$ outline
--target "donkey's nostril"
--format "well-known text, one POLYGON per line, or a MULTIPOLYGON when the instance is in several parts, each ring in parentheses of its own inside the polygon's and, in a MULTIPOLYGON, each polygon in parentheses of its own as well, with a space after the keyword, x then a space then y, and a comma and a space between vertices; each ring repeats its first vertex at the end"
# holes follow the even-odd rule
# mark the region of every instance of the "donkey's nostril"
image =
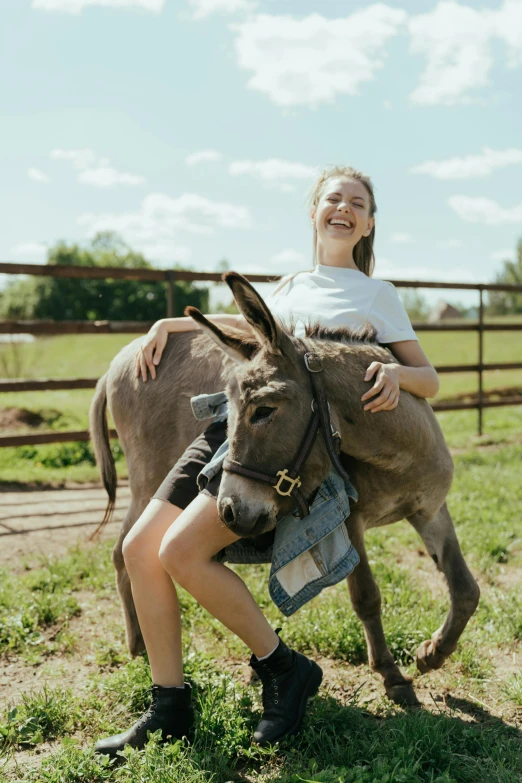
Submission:
POLYGON ((235 520, 234 508, 232 504, 225 504, 223 511, 223 519, 226 524, 229 525, 233 524, 235 520))

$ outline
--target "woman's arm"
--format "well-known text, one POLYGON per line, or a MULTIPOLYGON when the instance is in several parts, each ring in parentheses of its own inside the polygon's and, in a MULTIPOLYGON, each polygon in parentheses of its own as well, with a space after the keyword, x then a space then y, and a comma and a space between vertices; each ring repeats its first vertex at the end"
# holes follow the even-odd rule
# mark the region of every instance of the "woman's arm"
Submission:
MULTIPOLYGON (((179 317, 162 319, 156 322, 145 336, 135 356, 135 374, 138 378, 141 374, 143 382, 147 382, 148 370, 152 379, 156 379, 156 368, 159 363, 170 333, 178 333, 200 329, 199 325, 190 317, 179 317)), ((214 314, 205 316, 210 320, 219 325, 230 326, 245 330, 249 327, 242 315, 230 314, 214 314)))
POLYGON ((364 406, 364 410, 369 410, 374 413, 380 410, 391 410, 397 406, 401 388, 421 398, 435 397, 439 389, 439 381, 438 376, 419 344, 417 340, 407 340, 387 344, 391 351, 401 363, 384 364, 380 362, 372 362, 369 366, 364 380, 369 380, 376 374, 374 386, 361 397, 363 402, 380 392, 379 396, 364 406))
POLYGON ((389 348, 402 364, 399 367, 399 384, 400 388, 410 392, 417 396, 425 398, 431 398, 436 396, 440 386, 438 376, 436 371, 425 354, 418 341, 414 340, 408 340, 389 344, 389 348))
MULTIPOLYGON (((201 328, 191 317, 184 316, 182 317, 170 318, 162 319, 155 323, 153 328, 162 325, 165 329, 167 333, 173 333, 189 331, 201 328)), ((212 314, 204 316, 209 320, 221 326, 233 326, 237 328, 246 328, 247 324, 244 318, 241 314, 212 314)))

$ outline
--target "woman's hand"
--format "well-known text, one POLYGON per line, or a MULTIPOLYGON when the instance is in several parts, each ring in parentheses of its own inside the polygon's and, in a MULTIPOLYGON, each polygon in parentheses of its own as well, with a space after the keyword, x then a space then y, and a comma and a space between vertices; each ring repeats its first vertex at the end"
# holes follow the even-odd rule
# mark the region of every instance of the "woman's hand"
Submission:
POLYGON ((361 397, 362 402, 380 392, 379 396, 363 407, 364 411, 369 410, 373 413, 382 410, 391 410, 397 407, 400 395, 399 382, 400 365, 395 363, 385 364, 376 361, 371 363, 366 372, 364 380, 368 381, 376 374, 374 386, 361 397))
POLYGON ((159 363, 165 346, 167 342, 169 333, 165 325, 160 321, 153 325, 145 337, 143 338, 142 343, 135 356, 135 374, 138 378, 141 374, 143 382, 147 382, 147 368, 149 368, 152 380, 156 378, 156 367, 159 363))

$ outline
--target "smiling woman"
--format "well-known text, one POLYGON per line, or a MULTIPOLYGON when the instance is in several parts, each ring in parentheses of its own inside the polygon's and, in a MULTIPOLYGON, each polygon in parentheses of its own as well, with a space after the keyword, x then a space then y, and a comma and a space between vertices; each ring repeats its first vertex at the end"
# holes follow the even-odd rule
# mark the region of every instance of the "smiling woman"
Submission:
MULTIPOLYGON (((216 502, 222 477, 221 467, 226 453, 226 395, 214 393, 207 403, 216 420, 188 447, 168 473, 137 521, 131 519, 114 553, 115 562, 121 564, 120 580, 126 605, 130 644, 136 652, 143 637, 150 661, 154 685, 152 707, 129 731, 98 743, 97 751, 113 756, 127 744, 140 748, 146 743, 147 731, 161 729, 164 736, 180 737, 192 730, 193 719, 189 687, 183 680, 180 610, 173 580, 189 591, 201 605, 244 641, 252 652, 250 664, 260 674, 263 684, 263 716, 253 738, 263 745, 296 732, 300 728, 308 697, 317 691, 323 674, 314 662, 286 647, 267 622, 242 580, 216 558, 221 551, 241 538, 220 514, 216 502), (132 585, 132 596, 122 572, 124 562, 132 585)), ((392 284, 372 278, 376 204, 370 179, 351 167, 337 166, 322 173, 311 194, 310 215, 313 227, 313 269, 285 278, 267 301, 269 315, 262 331, 268 342, 276 323, 301 337, 309 322, 333 328, 363 327, 368 323, 375 329, 377 341, 400 353, 400 361, 371 361, 362 380, 373 383, 359 403, 365 413, 387 411, 390 416, 399 404, 401 387, 423 398, 435 391, 436 373, 420 347, 404 308, 392 284)), ((198 327, 190 317, 159 321, 144 339, 135 357, 135 374, 146 382, 148 373, 156 380, 156 370, 171 332, 185 332, 198 327)), ((243 315, 206 316, 206 329, 234 326, 245 332, 241 345, 248 351, 252 323, 260 316, 246 291, 243 315)), ((261 399, 252 416, 256 430, 271 426, 275 405, 261 399)), ((221 331, 223 350, 238 361, 237 338, 221 331)), ((351 486, 341 480, 339 508, 347 510, 351 486)), ((306 528, 313 533, 319 520, 312 502, 306 528)), ((100 386, 93 410, 103 410, 104 386, 100 386)), ((358 560, 353 557, 339 578, 345 576, 358 560)), ((319 488, 319 496, 331 497, 331 490, 319 488)), ((251 350, 264 350, 265 344, 255 343, 251 350)), ((93 414, 95 432, 97 413, 93 414)))

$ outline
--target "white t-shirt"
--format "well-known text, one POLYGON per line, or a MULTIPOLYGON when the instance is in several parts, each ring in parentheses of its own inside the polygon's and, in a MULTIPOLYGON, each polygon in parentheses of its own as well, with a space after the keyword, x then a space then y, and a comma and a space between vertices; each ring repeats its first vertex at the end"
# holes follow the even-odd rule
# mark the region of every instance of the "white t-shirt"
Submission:
POLYGON ((318 321, 325 327, 362 326, 368 321, 376 328, 378 341, 383 344, 408 340, 418 340, 406 311, 393 284, 387 281, 369 277, 359 270, 317 264, 313 272, 300 272, 277 292, 266 299, 272 313, 288 325, 292 319, 296 322, 295 336, 304 336, 306 323, 318 321))

